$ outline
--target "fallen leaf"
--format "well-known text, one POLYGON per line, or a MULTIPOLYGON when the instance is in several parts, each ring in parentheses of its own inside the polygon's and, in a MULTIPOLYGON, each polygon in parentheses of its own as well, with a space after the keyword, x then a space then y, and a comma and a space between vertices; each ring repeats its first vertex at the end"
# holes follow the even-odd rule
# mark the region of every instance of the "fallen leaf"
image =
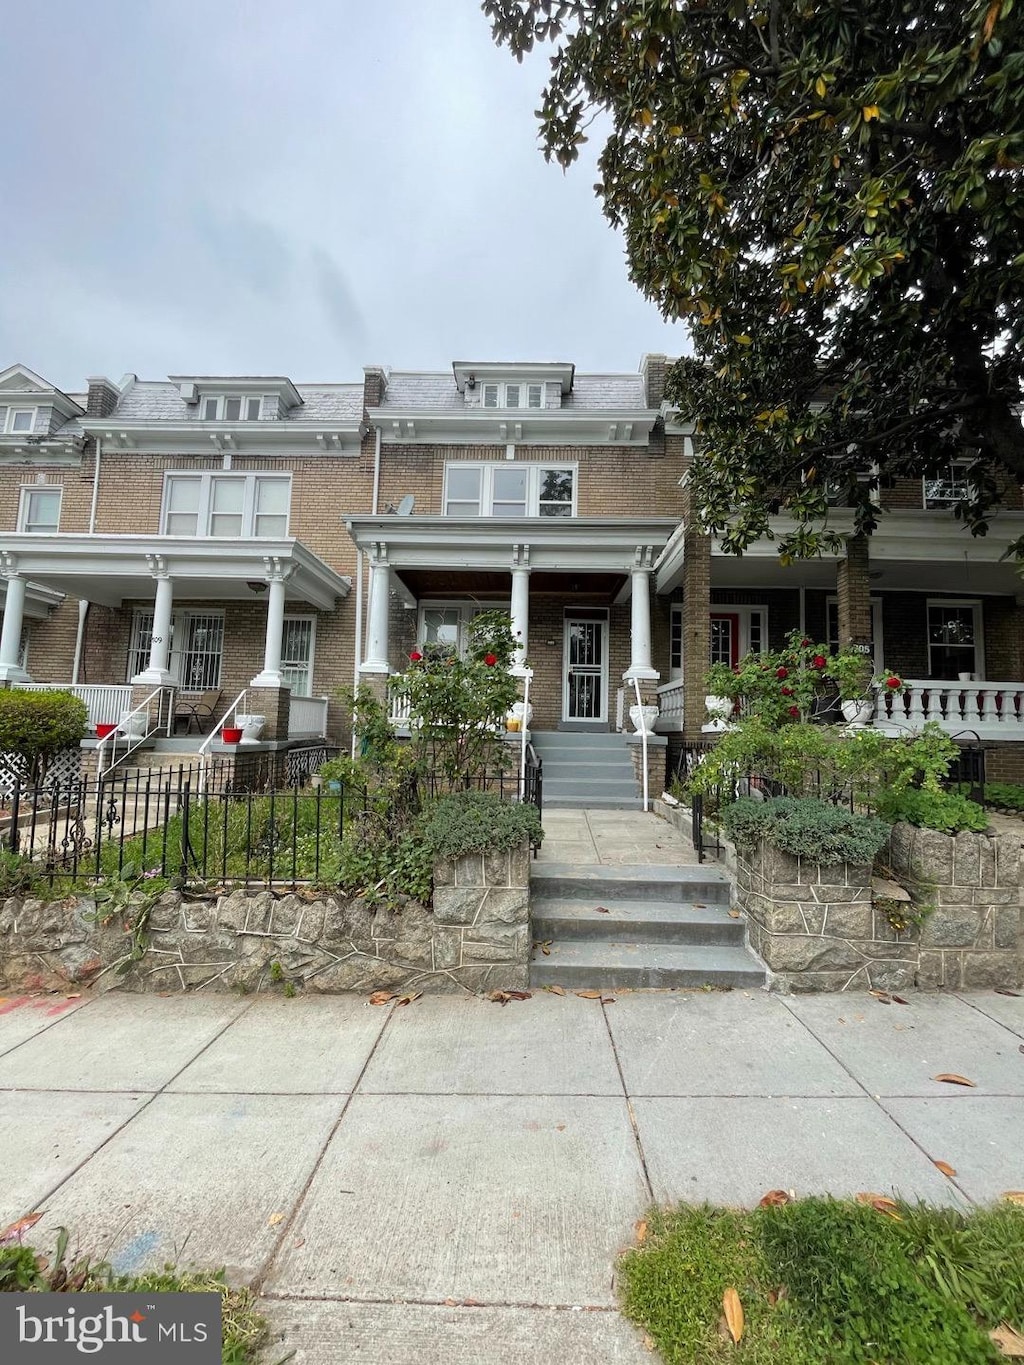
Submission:
POLYGON ((496 990, 490 992, 487 998, 493 1002, 502 1004, 503 1006, 513 1000, 517 1000, 521 1001, 531 999, 532 997, 531 993, 517 990, 496 990))
POLYGON ((267 1219, 267 1226, 274 1226, 284 1221, 285 1215, 283 1212, 276 1212, 267 1219))
POLYGON ((556 1125, 556 1131, 560 1132, 565 1131, 566 1127, 566 1123, 561 1123, 556 1125))
POLYGON ((64 998, 69 1000, 81 998, 81 993, 73 993, 65 996, 64 998))
POLYGON ((897 1221, 902 1221, 897 1211, 899 1205, 892 1199, 879 1193, 863 1192, 856 1195, 857 1202, 870 1206, 877 1211, 885 1214, 897 1221))
POLYGON ((608 907, 601 906, 594 907, 595 912, 600 913, 610 914, 611 913, 608 907))
POLYGON ((891 1000, 895 1003, 902 1005, 907 1005, 910 1003, 905 999, 897 995, 892 995, 891 1000))
POLYGON ((458 1306, 457 1301, 453 1298, 446 1298, 444 1301, 444 1305, 449 1307, 453 1307, 458 1306))
POLYGON ((693 902, 693 908, 707 908, 705 903, 693 902))
POLYGON ((305 1243, 306 1238, 298 1238, 293 1241, 293 1248, 298 1248, 302 1247, 305 1243))
POLYGON ((1024 1337, 1005 1322, 989 1332, 990 1338, 1003 1356, 1016 1359, 1024 1358, 1024 1337))
POLYGON ((934 1160, 933 1163, 940 1172, 950 1178, 956 1175, 956 1170, 947 1162, 940 1160, 934 1160))
POLYGON ((736 918, 740 918, 740 911, 736 910, 729 910, 728 913, 729 917, 736 918))
POLYGON ((891 1003, 891 998, 888 993, 880 990, 872 990, 868 993, 879 1001, 879 1003, 887 1004, 887 1005, 891 1003))
POLYGON ((1017 998, 1021 998, 1021 992, 1006 988, 998 988, 994 988, 994 992, 1001 995, 1017 998))
POLYGON ((42 1212, 27 1215, 9 1225, 0 1232, 0 1246, 4 1245, 10 1241, 20 1238, 23 1232, 34 1226, 43 1216, 42 1212))
POLYGON ((1024 1206, 1024 1191, 1005 1191, 1001 1196, 1003 1200, 1019 1206, 1024 1206))
POLYGON ((583 990, 574 992, 577 997, 587 999, 602 999, 602 992, 598 990, 583 990))
POLYGON ((422 997, 422 992, 418 991, 409 991, 398 997, 397 1006, 405 1006, 422 997))
POLYGON ((637 1244, 642 1244, 646 1239, 648 1232, 648 1224, 646 1220, 639 1220, 635 1225, 635 1234, 637 1244))
POLYGON ((759 1207, 770 1207, 788 1204, 791 1200, 791 1196, 787 1191, 780 1189, 775 1189, 766 1193, 759 1202, 759 1207))
POLYGON ((730 1286, 725 1290, 722 1303, 728 1329, 734 1343, 738 1344, 744 1334, 744 1316, 741 1302, 738 1293, 735 1288, 730 1286))
POLYGON ((967 1078, 955 1073, 940 1073, 932 1078, 937 1081, 954 1084, 967 1087, 976 1088, 976 1083, 967 1078))
POLYGON ((601 997, 601 1003, 607 1005, 616 1003, 616 999, 612 997, 601 997))
POLYGON ((558 996, 565 996, 566 993, 564 988, 559 985, 553 985, 545 987, 547 991, 558 996))
POLYGON ((369 1003, 374 1006, 378 1006, 383 1005, 395 998, 395 993, 383 990, 377 990, 372 993, 369 998, 369 1003))

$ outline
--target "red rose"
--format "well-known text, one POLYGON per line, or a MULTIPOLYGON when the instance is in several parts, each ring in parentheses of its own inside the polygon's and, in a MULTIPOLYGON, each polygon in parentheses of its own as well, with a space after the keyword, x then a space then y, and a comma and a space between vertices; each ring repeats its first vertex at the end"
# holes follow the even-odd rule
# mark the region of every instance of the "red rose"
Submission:
POLYGON ((793 696, 793 689, 789 687, 781 687, 781 694, 784 696, 793 696))
POLYGON ((422 660, 423 656, 420 652, 414 650, 408 656, 411 662, 418 662, 422 660))
POLYGON ((800 713, 799 708, 795 706, 791 706, 788 713, 791 717, 796 718, 798 717, 800 713))
POLYGON ((812 666, 817 669, 824 669, 827 663, 825 656, 818 654, 813 657, 812 662, 812 666))
POLYGON ((900 678, 894 675, 888 677, 885 684, 888 689, 895 690, 901 688, 903 684, 900 678))
POLYGON ((784 665, 776 669, 776 677, 781 680, 788 677, 788 670, 784 665))
POLYGON ((805 638, 801 640, 801 647, 805 648, 810 646, 811 642, 809 638, 805 638))
POLYGON ((492 653, 489 653, 484 656, 484 663, 489 667, 494 666, 497 662, 497 656, 492 653))

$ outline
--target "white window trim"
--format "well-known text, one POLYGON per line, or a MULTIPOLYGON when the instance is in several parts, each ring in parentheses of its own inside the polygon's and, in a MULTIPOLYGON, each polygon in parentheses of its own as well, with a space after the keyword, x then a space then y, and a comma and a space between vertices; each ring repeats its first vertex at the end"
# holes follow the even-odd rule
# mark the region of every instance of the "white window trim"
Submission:
POLYGON ((423 599, 418 602, 416 645, 420 646, 425 643, 425 612, 430 611, 458 611, 460 615, 457 648, 460 657, 464 657, 468 642, 468 627, 474 616, 482 612, 497 611, 510 612, 510 599, 482 600, 460 598, 462 599, 423 599))
POLYGON ((23 436, 28 436, 34 432, 38 414, 38 407, 29 407, 24 405, 8 406, 5 428, 5 433, 23 436), (15 416, 26 412, 31 414, 31 422, 29 428, 15 431, 15 416))
POLYGON ((985 663, 983 606, 980 598, 926 598, 925 629, 928 654, 928 675, 933 676, 932 663, 932 644, 930 638, 930 608, 935 607, 971 607, 974 613, 975 657, 975 667, 971 670, 979 681, 985 679, 986 673, 985 663))
MULTIPOLYGON (((183 645, 187 635, 188 619, 193 616, 210 617, 219 617, 222 623, 220 660, 217 680, 210 686, 219 688, 222 684, 225 652, 227 643, 225 611, 221 608, 203 609, 179 609, 173 612, 171 639, 178 642, 170 647, 168 657, 168 670, 180 686, 182 663, 185 652, 183 645)), ((139 653, 137 643, 140 617, 153 614, 153 607, 135 606, 132 612, 126 668, 126 681, 130 682, 133 675, 133 664, 138 661, 135 656, 139 653)), ((148 667, 148 656, 142 663, 142 670, 148 667)))
MULTIPOLYGON (((930 479, 926 476, 922 476, 922 506, 925 510, 934 511, 945 510, 956 506, 961 500, 959 496, 946 499, 933 497, 929 499, 928 490, 929 484, 938 482, 937 478, 930 479), (929 500, 937 505, 929 507, 929 500)), ((969 458, 952 458, 948 463, 948 469, 953 470, 963 470, 965 474, 975 462, 969 458)), ((969 490, 970 480, 966 477, 961 481, 969 490)))
MULTIPOLYGON (((872 617, 872 632, 873 648, 872 665, 875 672, 881 672, 884 666, 883 613, 882 607, 883 599, 877 596, 871 596, 869 600, 872 617)), ((835 606, 838 614, 838 595, 829 595, 826 599, 826 642, 831 648, 832 642, 828 630, 828 607, 835 606)))
POLYGON ((751 605, 747 604, 724 604, 712 603, 709 607, 709 616, 720 615, 739 615, 739 625, 738 657, 742 659, 750 650, 750 632, 751 616, 756 613, 761 615, 762 648, 759 652, 766 652, 769 647, 769 608, 762 604, 751 605))
POLYGON ((254 421, 261 420, 264 399, 264 395, 250 393, 246 394, 226 392, 217 394, 208 393, 201 396, 199 404, 201 418, 205 421, 224 421, 228 420, 248 423, 254 421), (241 404, 239 417, 229 419, 224 416, 227 400, 238 400, 241 404), (246 414, 248 401, 256 401, 259 405, 259 410, 256 418, 249 418, 246 414), (212 418, 207 416, 207 405, 211 402, 215 402, 218 406, 216 416, 212 418))
POLYGON ((56 493, 58 497, 58 505, 57 524, 54 531, 59 531, 62 504, 63 484, 38 484, 23 485, 20 490, 18 521, 18 532, 28 532, 33 530, 28 521, 28 512, 30 504, 30 498, 33 493, 56 493))
POLYGON ((211 533, 209 529, 212 515, 212 491, 214 479, 234 479, 244 483, 244 492, 242 514, 242 528, 237 538, 276 539, 289 536, 290 530, 291 488, 291 473, 277 474, 260 471, 248 472, 169 470, 164 474, 161 520, 161 534, 173 534, 166 529, 170 512, 168 501, 171 481, 184 479, 199 480, 200 493, 196 532, 192 533, 198 538, 210 538, 211 533), (282 534, 269 537, 258 537, 256 533, 256 487, 259 480, 287 483, 288 489, 288 507, 285 530, 282 534))
POLYGON ((505 381, 484 380, 481 385, 481 407, 489 411, 504 409, 515 411, 536 411, 543 410, 545 406, 545 384, 541 382, 510 379, 505 381), (527 401, 509 405, 507 397, 509 388, 518 388, 520 399, 525 395, 527 401), (497 401, 493 407, 486 404, 486 391, 490 388, 497 389, 497 401), (535 406, 529 404, 529 389, 540 389, 540 403, 535 406))
MULTIPOLYGON (((305 621, 310 623, 310 646, 308 664, 309 686, 309 692, 304 694, 297 694, 293 692, 292 695, 307 697, 313 697, 313 684, 316 649, 316 633, 317 619, 315 614, 309 613, 287 613, 283 619, 285 625, 290 621, 305 621)), ((282 670, 287 662, 282 652, 282 670)))
MULTIPOLYGON (((442 506, 446 515, 473 515, 472 513, 448 512, 449 496, 449 474, 451 470, 482 470, 480 490, 480 517, 492 517, 494 471, 512 468, 527 470, 526 510, 524 516, 531 517, 540 517, 540 471, 554 471, 571 473, 573 483, 569 518, 576 518, 577 512, 579 485, 579 465, 571 462, 511 461, 484 462, 480 461, 448 461, 445 466, 442 506)), ((469 501, 466 499, 455 499, 455 501, 469 501)), ((558 518, 544 518, 554 520, 558 518)))

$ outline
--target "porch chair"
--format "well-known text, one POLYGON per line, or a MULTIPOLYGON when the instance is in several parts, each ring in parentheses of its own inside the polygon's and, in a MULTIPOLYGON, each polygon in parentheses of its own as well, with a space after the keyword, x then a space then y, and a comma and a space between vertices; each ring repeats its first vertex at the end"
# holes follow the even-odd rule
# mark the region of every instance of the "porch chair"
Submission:
POLYGON ((222 689, 207 689, 195 697, 178 696, 175 708, 175 731, 180 720, 186 720, 186 734, 190 733, 194 721, 200 734, 205 732, 206 722, 212 722, 216 716, 216 710, 222 695, 222 689))

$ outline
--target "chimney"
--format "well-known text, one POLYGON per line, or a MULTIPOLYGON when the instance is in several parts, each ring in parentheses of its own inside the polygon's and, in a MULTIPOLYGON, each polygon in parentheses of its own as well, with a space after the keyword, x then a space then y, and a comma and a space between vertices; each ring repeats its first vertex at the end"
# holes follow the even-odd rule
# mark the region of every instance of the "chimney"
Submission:
POLYGON ((384 400, 387 384, 387 372, 384 366, 377 365, 364 366, 364 409, 380 406, 384 400))
POLYGON ((669 361, 664 354, 645 354, 641 359, 640 372, 644 379, 647 407, 651 409, 660 408, 664 398, 666 372, 669 361))
POLYGON ((120 398, 120 390, 112 381, 103 376, 90 376, 88 380, 88 392, 86 410, 87 415, 91 417, 107 417, 115 412, 120 398))

